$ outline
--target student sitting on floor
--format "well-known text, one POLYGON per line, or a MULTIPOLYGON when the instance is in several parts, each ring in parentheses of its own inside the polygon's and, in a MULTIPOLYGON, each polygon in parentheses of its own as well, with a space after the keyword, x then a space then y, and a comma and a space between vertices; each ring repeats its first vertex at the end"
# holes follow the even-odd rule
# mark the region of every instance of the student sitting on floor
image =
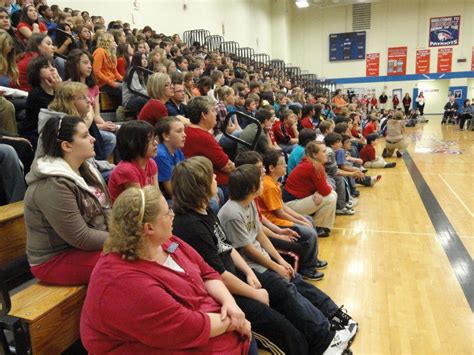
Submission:
POLYGON ((229 179, 230 199, 220 210, 218 216, 225 232, 234 246, 253 270, 263 287, 268 290, 271 305, 286 305, 281 311, 305 336, 308 342, 310 353, 340 354, 347 348, 350 341, 355 335, 357 330, 357 324, 332 301, 327 295, 311 284, 303 280, 302 276, 294 271, 291 265, 282 258, 262 231, 254 199, 262 194, 261 172, 255 165, 242 165, 231 174, 229 179), (335 313, 339 321, 337 331, 330 327, 335 313))
POLYGON ((158 187, 158 180, 157 175, 158 171, 156 162, 152 158, 156 156, 158 143, 153 126, 147 122, 143 121, 131 121, 123 124, 119 130, 117 136, 117 146, 120 157, 122 159, 112 172, 109 179, 109 189, 113 201, 125 190, 130 187, 135 187, 140 188, 150 184, 158 187))
POLYGON ((395 162, 391 163, 387 163, 382 156, 376 156, 375 143, 378 138, 377 134, 372 133, 367 136, 367 143, 360 152, 360 156, 363 162, 363 166, 366 168, 393 168, 397 165, 395 162))
MULTIPOLYGON (((327 266, 327 262, 322 260, 318 260, 318 242, 317 237, 311 217, 306 217, 298 213, 283 203, 281 187, 278 180, 286 174, 286 163, 284 157, 280 151, 268 151, 263 158, 263 163, 267 174, 263 177, 263 192, 261 196, 257 198, 259 208, 261 212, 267 219, 281 228, 290 228, 297 232, 299 236, 292 241, 295 244, 299 244, 300 248, 299 253, 301 262, 299 272, 304 278, 312 280, 321 280, 325 275, 315 269, 323 269, 327 266)), ((285 250, 291 249, 291 243, 276 240, 271 242, 278 248, 285 250)))
POLYGON ((169 209, 158 188, 148 186, 142 189, 136 188, 127 189, 115 202, 110 223, 111 233, 104 246, 104 250, 93 273, 82 311, 80 328, 82 341, 88 352, 96 354, 114 353, 129 354, 182 354, 188 352, 199 354, 229 354, 236 355, 247 354, 251 333, 250 324, 223 283, 219 274, 207 264, 195 250, 182 240, 172 235, 173 211, 169 209))
POLYGON ((173 222, 173 233, 191 245, 204 259, 211 266, 220 274, 224 283, 233 295, 237 304, 244 312, 247 319, 251 322, 253 331, 259 334, 258 339, 266 338, 270 341, 262 342, 269 350, 297 355, 308 353, 308 346, 304 337, 276 307, 270 308, 268 292, 263 288, 252 270, 232 246, 222 228, 217 217, 209 207, 210 200, 216 193, 217 185, 211 161, 203 156, 189 158, 175 168, 172 179, 173 195, 174 200, 173 205, 176 215, 173 222), (279 348, 274 350, 275 345, 279 348))

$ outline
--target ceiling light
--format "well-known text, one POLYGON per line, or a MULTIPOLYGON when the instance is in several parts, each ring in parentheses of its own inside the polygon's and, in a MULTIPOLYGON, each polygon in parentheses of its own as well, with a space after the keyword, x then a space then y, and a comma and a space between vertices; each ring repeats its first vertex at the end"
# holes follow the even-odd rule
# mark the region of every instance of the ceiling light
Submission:
POLYGON ((309 7, 309 4, 307 0, 296 0, 296 2, 295 3, 298 8, 304 8, 309 7))

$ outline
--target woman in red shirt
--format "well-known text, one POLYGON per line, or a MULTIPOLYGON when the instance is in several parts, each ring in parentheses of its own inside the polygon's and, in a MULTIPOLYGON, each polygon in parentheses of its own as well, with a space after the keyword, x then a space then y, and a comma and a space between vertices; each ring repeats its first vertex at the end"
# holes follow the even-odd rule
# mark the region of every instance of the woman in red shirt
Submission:
POLYGON ((172 223, 174 215, 157 187, 148 186, 142 189, 131 188, 124 192, 114 204, 110 226, 110 236, 104 245, 104 251, 92 274, 81 317, 81 339, 88 352, 94 354, 166 354, 183 354, 191 352, 202 354, 225 354, 238 355, 247 353, 251 335, 250 324, 223 283, 219 274, 207 264, 195 250, 182 240, 172 235, 172 223))
POLYGON ((38 14, 36 9, 33 4, 26 5, 21 11, 20 21, 17 27, 17 35, 20 40, 24 43, 26 43, 33 33, 47 33, 47 29, 46 25, 38 20, 38 14))
POLYGON ((155 73, 149 77, 147 84, 147 90, 150 100, 142 107, 137 119, 146 121, 154 126, 160 118, 168 116, 168 111, 165 105, 168 100, 174 95, 174 91, 169 74, 163 73, 155 73))
POLYGON ((337 197, 337 194, 327 182, 324 164, 327 160, 326 145, 314 141, 309 143, 305 148, 305 156, 302 160, 292 171, 288 177, 283 190, 283 200, 291 209, 302 215, 312 215, 315 226, 320 228, 331 229, 334 223, 337 197))

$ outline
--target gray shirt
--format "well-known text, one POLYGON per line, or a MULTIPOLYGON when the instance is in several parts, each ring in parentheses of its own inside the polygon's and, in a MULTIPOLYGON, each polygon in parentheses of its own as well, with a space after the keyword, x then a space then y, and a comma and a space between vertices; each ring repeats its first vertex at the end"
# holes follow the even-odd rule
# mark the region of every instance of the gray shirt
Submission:
POLYGON ((331 177, 336 176, 338 171, 338 167, 336 159, 335 154, 332 148, 326 146, 327 150, 327 161, 325 165, 326 174, 331 177))
POLYGON ((270 257, 257 240, 257 236, 261 229, 255 202, 253 202, 246 208, 242 207, 238 202, 230 200, 219 210, 218 216, 226 235, 232 244, 234 248, 238 250, 241 255, 251 268, 261 273, 265 272, 267 268, 256 262, 245 253, 243 246, 252 245, 264 255, 270 259, 270 257))
MULTIPOLYGON (((239 137, 243 140, 249 143, 252 143, 257 133, 257 125, 254 123, 250 123, 252 124, 247 125, 241 133, 239 137)), ((256 151, 262 154, 266 153, 269 149, 267 137, 263 129, 262 129, 255 148, 256 151)), ((245 152, 251 149, 239 143, 238 146, 238 153, 245 152)))

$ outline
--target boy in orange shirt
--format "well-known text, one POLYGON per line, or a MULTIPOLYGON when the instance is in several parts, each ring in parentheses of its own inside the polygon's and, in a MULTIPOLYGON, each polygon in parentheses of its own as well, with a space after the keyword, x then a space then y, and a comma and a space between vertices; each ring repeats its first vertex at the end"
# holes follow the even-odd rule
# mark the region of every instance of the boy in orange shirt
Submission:
POLYGON ((281 240, 276 240, 272 238, 272 242, 278 249, 291 250, 297 252, 300 256, 301 264, 299 272, 307 279, 314 280, 319 280, 323 278, 325 274, 315 269, 323 269, 328 266, 326 261, 318 260, 318 247, 317 234, 312 223, 312 220, 294 211, 283 203, 281 189, 278 179, 286 174, 286 163, 284 157, 280 151, 273 150, 266 153, 263 158, 263 163, 267 174, 263 177, 263 192, 261 196, 257 198, 260 211, 269 221, 282 228, 290 228, 298 233, 298 237, 293 237, 289 242, 281 240))

